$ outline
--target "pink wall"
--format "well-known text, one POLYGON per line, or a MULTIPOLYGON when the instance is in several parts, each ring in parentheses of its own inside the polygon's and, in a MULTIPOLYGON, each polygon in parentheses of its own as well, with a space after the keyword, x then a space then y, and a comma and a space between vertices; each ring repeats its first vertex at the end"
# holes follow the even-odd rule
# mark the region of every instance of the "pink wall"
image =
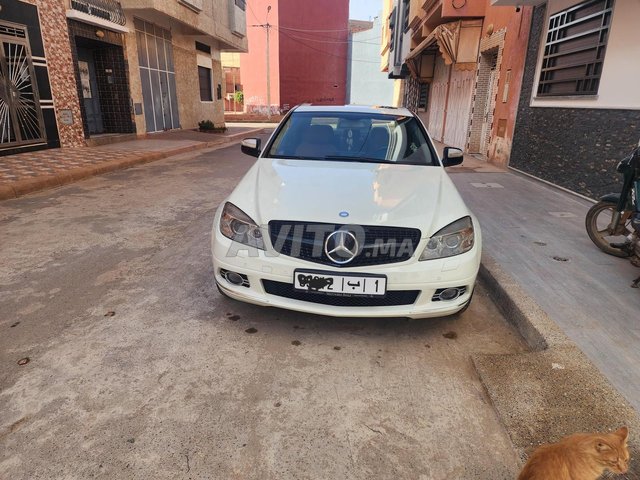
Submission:
POLYGON ((349 1, 345 0, 325 0, 319 1, 279 0, 280 80, 281 104, 292 107, 300 103, 309 102, 317 104, 344 104, 346 95, 347 56, 349 1))
MULTIPOLYGON (((240 55, 240 66, 242 78, 245 108, 250 112, 257 108, 266 108, 267 103, 266 60, 266 32, 264 28, 251 26, 266 23, 267 7, 271 4, 272 8, 268 18, 271 25, 277 26, 279 22, 279 15, 278 0, 250 0, 247 4, 246 14, 248 45, 248 53, 240 55)), ((270 31, 270 68, 271 90, 271 104, 277 106, 281 105, 280 96, 280 76, 278 31, 273 27, 270 31)))

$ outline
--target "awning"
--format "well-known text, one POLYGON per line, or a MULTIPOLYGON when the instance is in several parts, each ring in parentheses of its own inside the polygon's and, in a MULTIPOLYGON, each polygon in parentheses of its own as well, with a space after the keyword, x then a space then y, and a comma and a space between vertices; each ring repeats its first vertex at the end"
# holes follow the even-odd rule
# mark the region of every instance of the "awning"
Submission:
POLYGON ((461 21, 454 21, 437 26, 417 47, 413 49, 407 57, 407 60, 411 60, 419 56, 423 51, 434 43, 438 43, 438 48, 446 64, 449 65, 456 62, 458 45, 460 34, 461 21))

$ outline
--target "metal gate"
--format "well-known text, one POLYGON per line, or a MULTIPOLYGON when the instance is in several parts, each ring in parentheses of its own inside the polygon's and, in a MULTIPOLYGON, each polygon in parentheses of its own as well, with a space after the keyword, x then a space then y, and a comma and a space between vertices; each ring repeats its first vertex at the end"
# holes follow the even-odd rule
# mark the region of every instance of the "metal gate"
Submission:
POLYGON ((179 119, 172 45, 170 31, 134 17, 142 89, 147 133, 151 132, 179 128, 179 119))
POLYGON ((28 39, 26 26, 7 23, 0 23, 0 149, 10 147, 45 142, 44 124, 28 39))
POLYGON ((446 65, 442 57, 439 54, 436 59, 434 76, 430 91, 428 122, 428 129, 431 135, 435 140, 442 141, 444 132, 444 125, 445 109, 448 85, 449 71, 451 67, 446 65))
POLYGON ((447 107, 446 125, 444 135, 444 143, 465 150, 466 146, 473 92, 476 76, 475 70, 456 70, 455 67, 451 74, 447 107))

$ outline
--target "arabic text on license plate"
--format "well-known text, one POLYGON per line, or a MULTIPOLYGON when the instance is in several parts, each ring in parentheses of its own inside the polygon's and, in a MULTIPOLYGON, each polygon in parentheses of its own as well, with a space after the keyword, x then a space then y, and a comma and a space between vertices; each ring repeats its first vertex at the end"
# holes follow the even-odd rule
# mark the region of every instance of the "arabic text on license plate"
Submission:
POLYGON ((386 292, 386 276, 364 276, 338 275, 304 271, 296 271, 294 274, 294 285, 295 289, 314 292, 347 294, 354 295, 384 295, 386 292))

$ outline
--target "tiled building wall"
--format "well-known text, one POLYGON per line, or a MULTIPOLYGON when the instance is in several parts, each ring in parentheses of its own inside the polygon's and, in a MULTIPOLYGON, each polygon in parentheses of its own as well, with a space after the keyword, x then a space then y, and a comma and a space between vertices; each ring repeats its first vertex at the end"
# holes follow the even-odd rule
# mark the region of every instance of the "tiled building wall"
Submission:
POLYGON ((595 198, 620 188, 621 178, 615 170, 616 163, 629 153, 640 137, 640 111, 636 110, 581 108, 564 108, 530 107, 541 35, 544 27, 545 6, 535 8, 532 23, 510 162, 511 166, 587 196, 595 198))
POLYGON ((72 147, 84 145, 84 137, 79 99, 75 83, 74 67, 69 40, 65 8, 63 2, 59 0, 37 0, 28 3, 35 3, 39 9, 40 21, 48 65, 48 70, 56 114, 61 147, 72 147), (61 122, 60 110, 71 110, 73 121, 70 125, 61 122))

